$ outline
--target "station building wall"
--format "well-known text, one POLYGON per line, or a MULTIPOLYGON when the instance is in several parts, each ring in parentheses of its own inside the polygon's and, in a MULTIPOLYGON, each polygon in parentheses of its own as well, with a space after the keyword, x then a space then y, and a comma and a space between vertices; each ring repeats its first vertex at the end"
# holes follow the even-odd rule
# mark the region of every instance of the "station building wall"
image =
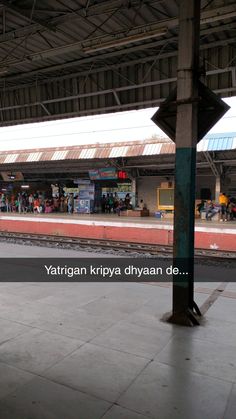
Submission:
POLYGON ((215 198, 215 186, 216 180, 214 175, 210 176, 212 175, 205 176, 197 175, 196 180, 196 199, 206 199, 210 198, 214 200, 215 198), (204 190, 206 194, 208 189, 210 192, 210 196, 205 195, 204 192, 204 190))
MULTIPOLYGON (((147 207, 151 213, 153 213, 158 210, 157 209, 157 188, 160 188, 162 182, 167 182, 166 177, 152 176, 146 176, 148 177, 144 177, 138 178, 137 183, 137 191, 138 201, 139 203, 142 198, 145 204, 147 204, 147 207)), ((169 179, 169 181, 173 181, 173 179, 169 179)))
MULTIPOLYGON (((166 177, 152 176, 148 176, 146 177, 142 177, 137 179, 137 191, 138 203, 142 199, 146 203, 148 208, 151 213, 157 212, 157 188, 160 188, 162 183, 167 181, 166 177)), ((196 199, 201 199, 202 194, 204 189, 205 191, 209 190, 211 197, 211 199, 215 200, 215 177, 212 175, 207 176, 196 176, 196 199)), ((175 180, 172 178, 168 178, 169 183, 175 180)))
MULTIPOLYGON (((196 181, 196 198, 200 199, 201 197, 201 193, 202 189, 209 189, 211 192, 211 199, 215 200, 215 184, 216 180, 215 176, 211 175, 213 176, 197 176, 196 181)), ((231 178, 228 174, 228 176, 222 177, 221 180, 221 192, 223 192, 229 195, 236 197, 236 176, 231 176, 231 178)))

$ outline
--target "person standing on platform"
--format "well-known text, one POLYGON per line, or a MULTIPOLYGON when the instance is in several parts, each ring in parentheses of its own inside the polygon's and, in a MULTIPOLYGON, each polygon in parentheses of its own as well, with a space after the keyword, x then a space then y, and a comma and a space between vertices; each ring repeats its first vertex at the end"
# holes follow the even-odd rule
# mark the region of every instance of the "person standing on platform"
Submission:
POLYGON ((125 206, 127 210, 129 209, 133 209, 132 208, 130 201, 131 201, 130 195, 128 192, 125 197, 125 206))
POLYGON ((6 211, 9 212, 10 210, 10 203, 9 198, 7 195, 5 201, 6 207, 6 211))
POLYGON ((117 208, 119 205, 119 198, 117 192, 115 192, 113 198, 113 213, 116 213, 117 208))
POLYGON ((227 221, 227 215, 226 210, 227 212, 228 199, 225 193, 220 193, 219 197, 220 211, 220 217, 221 215, 220 221, 227 221))
POLYGON ((29 212, 32 213, 33 212, 33 208, 34 198, 33 194, 31 193, 29 196, 28 202, 29 200, 29 212))
POLYGON ((63 213, 64 211, 64 203, 65 199, 63 195, 60 197, 60 213, 63 213))
POLYGON ((69 214, 73 214, 73 210, 74 198, 72 193, 71 193, 68 198, 68 212, 69 214))
POLYGON ((101 209, 102 213, 105 213, 106 211, 106 198, 104 194, 103 193, 101 200, 101 209))
POLYGON ((112 192, 109 197, 108 205, 109 211, 110 214, 112 210, 113 212, 114 206, 114 200, 112 192))

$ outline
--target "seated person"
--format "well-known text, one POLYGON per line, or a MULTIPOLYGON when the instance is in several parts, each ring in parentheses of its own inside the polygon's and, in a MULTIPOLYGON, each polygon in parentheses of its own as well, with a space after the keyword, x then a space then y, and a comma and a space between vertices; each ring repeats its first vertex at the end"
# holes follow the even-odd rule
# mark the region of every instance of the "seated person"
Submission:
POLYGON ((139 208, 142 210, 147 210, 147 207, 146 202, 145 204, 142 198, 140 201, 139 208))
POLYGON ((126 209, 132 209, 131 200, 130 194, 128 192, 125 197, 125 200, 124 201, 126 209))
POLYGON ((211 220, 214 215, 219 212, 219 208, 216 208, 214 204, 211 200, 208 200, 206 204, 206 220, 211 220))
POLYGON ((120 216, 120 212, 126 209, 127 209, 123 200, 121 198, 116 208, 116 212, 118 215, 119 216, 120 216))
POLYGON ((236 214, 236 202, 235 198, 231 197, 229 197, 229 201, 227 207, 227 215, 229 220, 233 220, 235 218, 236 214))
POLYGON ((201 212, 205 207, 205 202, 206 201, 202 200, 201 201, 197 206, 197 210, 201 216, 201 212))

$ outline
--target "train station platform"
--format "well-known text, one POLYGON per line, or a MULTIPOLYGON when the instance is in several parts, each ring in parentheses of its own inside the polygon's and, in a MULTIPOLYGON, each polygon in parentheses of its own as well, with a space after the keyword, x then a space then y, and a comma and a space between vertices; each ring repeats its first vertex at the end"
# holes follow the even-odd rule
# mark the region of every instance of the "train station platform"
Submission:
MULTIPOLYGON (((14 283, 0 282, 1 303, 0 308, 0 419, 7 419, 206 419, 235 419, 236 401, 236 356, 235 345, 236 323, 236 283, 228 283, 205 314, 201 326, 186 328, 163 322, 162 315, 171 309, 172 288, 169 284, 159 283, 153 284, 105 282, 95 283, 60 283, 50 282, 14 283)), ((84 252, 61 249, 40 248, 27 246, 27 256, 54 257, 65 258, 83 256, 84 252)), ((221 283, 204 283, 195 284, 195 299, 201 310, 207 300, 220 287, 221 283)), ((26 247, 18 244, 0 243, 0 253, 20 257, 25 255, 26 247)), ((225 267, 219 266, 220 278, 226 278, 225 267)), ((204 266, 207 278, 211 267, 204 266)))
MULTIPOLYGON (((119 217, 113 214, 75 214, 71 215, 67 214, 16 214, 2 213, 0 216, 0 231, 29 233, 87 238, 125 241, 135 243, 144 243, 164 245, 173 245, 173 220, 158 219, 154 217, 137 218, 127 217, 119 217)), ((236 251, 236 221, 225 222, 196 220, 195 231, 195 248, 222 250, 227 251, 236 251)))

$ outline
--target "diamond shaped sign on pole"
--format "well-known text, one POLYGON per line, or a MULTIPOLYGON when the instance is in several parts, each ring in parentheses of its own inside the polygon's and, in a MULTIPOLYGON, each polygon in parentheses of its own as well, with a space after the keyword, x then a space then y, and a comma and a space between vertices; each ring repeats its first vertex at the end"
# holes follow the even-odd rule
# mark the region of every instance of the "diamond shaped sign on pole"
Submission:
MULTIPOLYGON (((207 133, 222 117, 230 108, 224 101, 211 90, 199 81, 198 96, 198 141, 200 141, 207 133)), ((151 118, 154 123, 166 133, 168 137, 175 141, 176 127, 177 103, 177 89, 175 88, 170 94, 167 99, 163 102, 157 111, 151 118)))

